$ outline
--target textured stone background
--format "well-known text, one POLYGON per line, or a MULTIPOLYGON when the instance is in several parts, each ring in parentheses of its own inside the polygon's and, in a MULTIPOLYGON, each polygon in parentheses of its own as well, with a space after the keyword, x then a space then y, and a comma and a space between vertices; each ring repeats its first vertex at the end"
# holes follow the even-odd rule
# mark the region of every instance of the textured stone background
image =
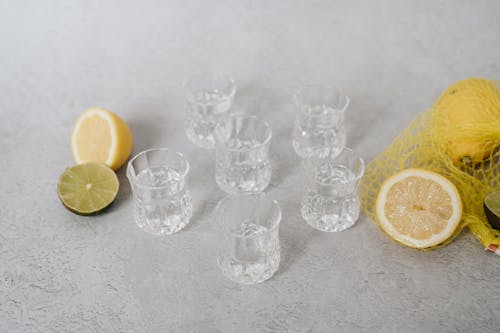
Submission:
POLYGON ((500 258, 485 253, 479 242, 466 231, 451 245, 429 254, 396 246, 364 217, 346 233, 328 234, 313 230, 302 221, 297 208, 302 186, 298 161, 291 148, 290 137, 293 113, 287 93, 301 80, 336 82, 353 98, 348 120, 348 144, 368 160, 382 150, 416 113, 426 109, 448 84, 472 75, 500 79, 500 2, 496 0, 476 1, 190 1, 65 1, 0 1, 0 190, 0 332, 329 332, 334 331, 497 332, 500 325, 500 258), (222 194, 213 181, 213 155, 190 144, 184 135, 182 81, 188 74, 207 69, 217 69, 233 73, 239 86, 237 105, 269 121, 275 133, 272 145, 274 174, 269 193, 280 201, 284 215, 281 226, 282 262, 279 272, 268 282, 254 286, 238 286, 223 278, 215 264, 215 237, 211 213, 222 194), (185 152, 192 165, 191 183, 196 213, 187 229, 170 237, 154 237, 142 232, 133 224, 130 189, 121 169, 119 173, 122 185, 117 201, 107 213, 94 217, 79 217, 63 209, 56 196, 57 177, 72 161, 68 140, 74 120, 83 109, 98 105, 116 111, 131 125, 135 140, 134 154, 148 147, 167 146, 185 152))

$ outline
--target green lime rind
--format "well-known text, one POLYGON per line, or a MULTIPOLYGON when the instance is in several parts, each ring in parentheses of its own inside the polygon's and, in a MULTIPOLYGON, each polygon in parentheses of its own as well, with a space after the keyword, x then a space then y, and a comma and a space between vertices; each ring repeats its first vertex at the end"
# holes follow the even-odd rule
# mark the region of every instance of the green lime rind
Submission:
POLYGON ((491 193, 486 196, 484 203, 485 213, 490 224, 494 229, 500 230, 500 191, 496 191, 491 193))
POLYGON ((115 200, 119 187, 119 182, 116 173, 110 168, 104 164, 98 163, 83 163, 66 169, 60 177, 58 187, 58 195, 64 206, 74 213, 82 215, 90 215, 99 213, 110 205, 115 200))
POLYGON ((484 202, 488 209, 489 209, 495 214, 500 217, 500 191, 496 191, 491 193, 487 195, 484 202))

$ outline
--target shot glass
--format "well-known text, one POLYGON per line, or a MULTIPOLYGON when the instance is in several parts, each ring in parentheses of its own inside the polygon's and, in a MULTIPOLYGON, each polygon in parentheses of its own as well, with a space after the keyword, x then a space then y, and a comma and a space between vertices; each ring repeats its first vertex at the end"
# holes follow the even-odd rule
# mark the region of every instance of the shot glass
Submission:
POLYGON ((188 79, 185 85, 187 92, 187 98, 186 133, 188 138, 197 146, 208 149, 213 149, 215 144, 213 133, 216 124, 230 113, 236 91, 236 87, 234 81, 228 76, 223 74, 205 73, 201 73, 188 79))
POLYGON ((280 261, 279 226, 281 218, 281 211, 277 202, 271 199, 264 193, 239 193, 241 194, 230 195, 220 201, 216 208, 215 217, 219 236, 217 262, 224 276, 235 282, 243 284, 255 284, 269 279, 278 269, 280 261))
POLYGON ((221 189, 230 194, 241 192, 256 192, 263 191, 269 184, 271 177, 271 167, 269 155, 269 148, 272 135, 269 125, 265 122, 258 119, 254 116, 240 115, 232 115, 219 122, 215 130, 216 146, 216 161, 215 174, 216 182, 221 189))
POLYGON ((170 235, 180 230, 186 226, 192 216, 192 203, 190 194, 186 186, 186 177, 189 171, 189 164, 182 154, 166 148, 144 150, 129 161, 127 168, 127 175, 133 191, 135 220, 138 226, 147 232, 158 235, 170 235))
POLYGON ((323 151, 318 151, 309 158, 304 161, 306 177, 305 193, 301 202, 301 214, 308 224, 321 231, 332 232, 342 231, 354 225, 359 216, 360 210, 360 202, 358 189, 360 180, 364 173, 364 164, 363 159, 359 157, 349 148, 344 148, 342 152, 338 155, 331 151, 326 153, 323 151))
POLYGON ((333 154, 339 154, 345 146, 346 138, 346 133, 344 124, 345 118, 345 114, 350 102, 349 97, 343 94, 340 89, 327 85, 303 85, 294 96, 297 113, 294 126, 292 143, 296 153, 302 158, 306 158, 319 149, 331 150, 333 154))

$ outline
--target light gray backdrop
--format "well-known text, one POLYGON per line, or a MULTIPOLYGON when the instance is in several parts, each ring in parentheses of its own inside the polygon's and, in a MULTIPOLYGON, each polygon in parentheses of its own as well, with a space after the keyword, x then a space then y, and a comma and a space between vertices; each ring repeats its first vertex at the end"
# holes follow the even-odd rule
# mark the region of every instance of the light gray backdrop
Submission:
POLYGON ((472 76, 500 78, 500 1, 190 1, 48 1, 0 0, 0 220, 0 332, 330 332, 334 331, 497 332, 500 324, 500 258, 486 254, 478 241, 466 231, 447 247, 429 253, 403 248, 392 242, 364 217, 350 230, 332 235, 313 230, 302 221, 298 208, 302 185, 298 158, 294 155, 290 141, 293 113, 288 93, 301 80, 339 84, 353 98, 348 117, 348 144, 368 160, 381 151, 415 114, 430 106, 447 84, 472 76), (273 129, 273 181, 267 192, 279 201, 284 212, 281 226, 282 258, 281 268, 271 280, 256 286, 239 286, 223 278, 215 264, 216 238, 210 213, 223 194, 214 183, 213 153, 195 147, 185 138, 183 121, 184 105, 181 83, 188 74, 215 69, 233 73, 239 88, 237 104, 268 121, 273 129), (143 232, 133 222, 130 189, 123 170, 119 171, 122 188, 112 209, 97 217, 81 217, 64 210, 55 193, 59 174, 73 163, 69 145, 70 130, 78 113, 91 106, 104 106, 118 113, 130 124, 135 139, 134 154, 148 147, 167 146, 185 153, 192 165, 190 181, 195 207, 194 219, 184 231, 169 237, 154 237, 143 232))

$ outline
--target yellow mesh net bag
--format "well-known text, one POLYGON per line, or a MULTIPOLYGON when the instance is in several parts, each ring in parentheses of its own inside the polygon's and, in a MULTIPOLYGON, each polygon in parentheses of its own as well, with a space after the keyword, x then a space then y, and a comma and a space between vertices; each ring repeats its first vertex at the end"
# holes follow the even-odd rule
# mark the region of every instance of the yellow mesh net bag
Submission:
POLYGON ((485 215, 483 204, 486 195, 500 188, 500 86, 498 82, 484 79, 472 78, 454 84, 444 91, 432 108, 416 116, 385 150, 368 163, 365 174, 360 185, 362 206, 366 215, 379 226, 375 210, 377 194, 384 181, 389 177, 406 168, 422 168, 436 172, 446 177, 455 184, 459 191, 463 202, 463 215, 459 226, 448 240, 430 249, 438 247, 448 243, 466 227, 472 232, 481 243, 499 254, 500 232, 491 227, 485 215))

